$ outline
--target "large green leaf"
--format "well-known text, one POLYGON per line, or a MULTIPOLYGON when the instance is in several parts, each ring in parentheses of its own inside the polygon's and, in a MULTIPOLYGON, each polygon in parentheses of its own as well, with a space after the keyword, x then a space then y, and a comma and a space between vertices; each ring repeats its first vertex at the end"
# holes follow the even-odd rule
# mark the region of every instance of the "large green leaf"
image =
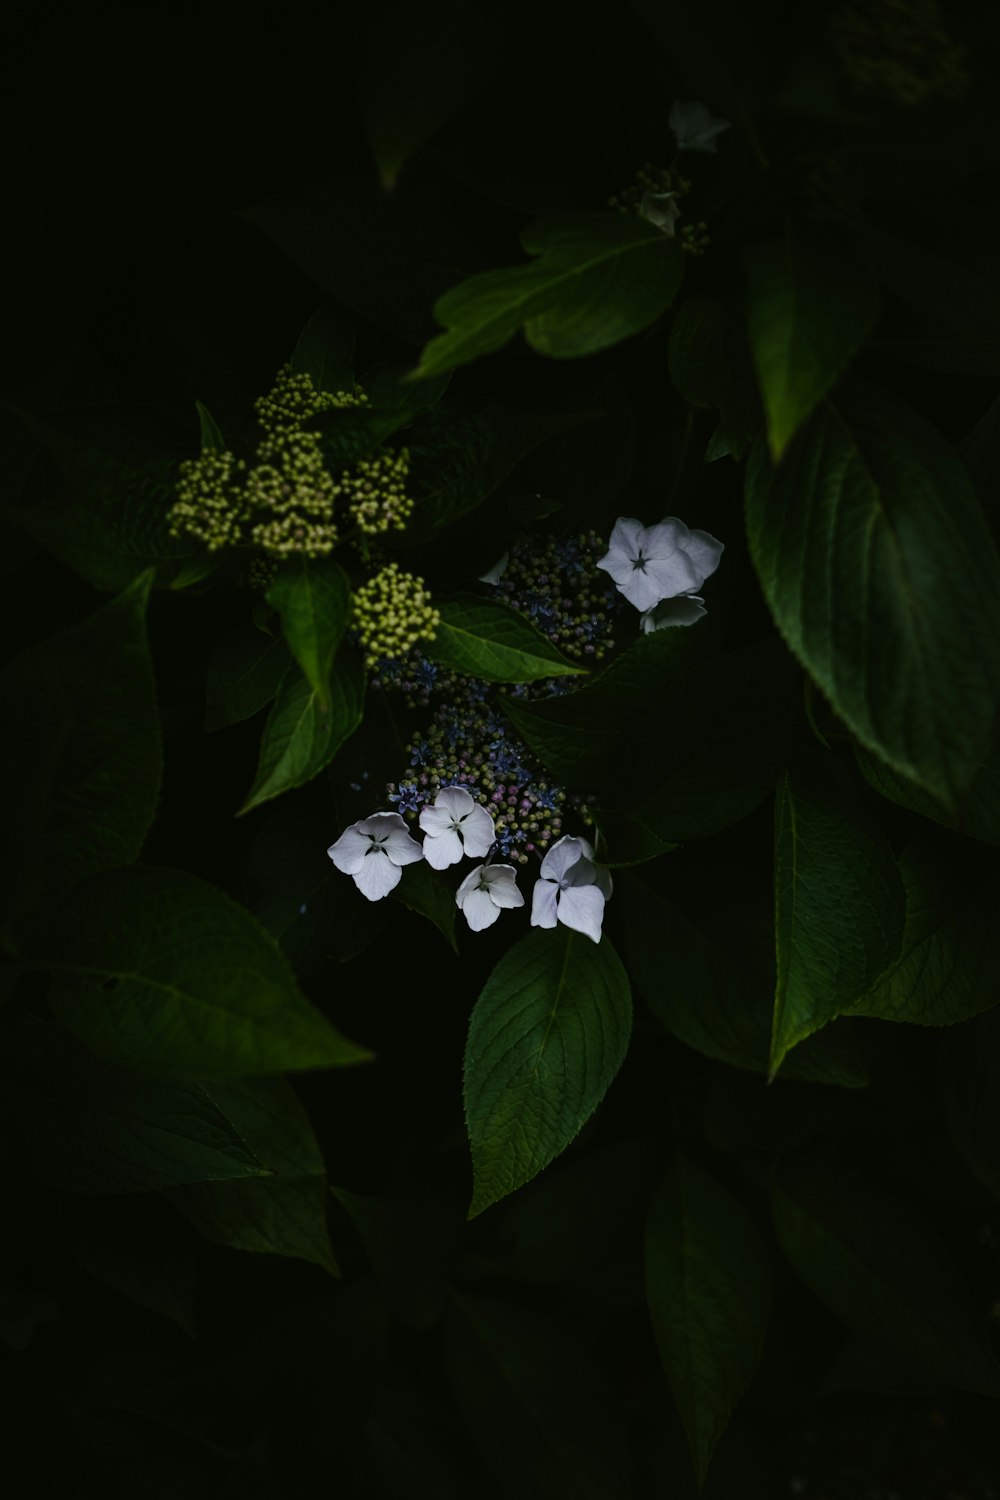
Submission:
POLYGON ((529 682, 552 677, 584 673, 584 669, 570 661, 522 615, 500 602, 465 594, 438 602, 441 618, 435 638, 426 648, 426 656, 464 675, 494 682, 529 682))
POLYGON ((237 1128, 272 1175, 241 1183, 205 1183, 176 1189, 170 1196, 173 1202, 206 1238, 244 1251, 280 1255, 312 1262, 337 1275, 337 1266, 329 1240, 326 1213, 329 1195, 322 1154, 303 1106, 291 1086, 281 1078, 212 1083, 208 1086, 213 1100, 237 1128))
POLYGON ((550 1318, 510 1303, 479 1295, 456 1296, 446 1331, 446 1356, 454 1397, 473 1439, 506 1494, 518 1493, 526 1500, 628 1500, 633 1493, 624 1424, 613 1394, 592 1355, 550 1318))
POLYGON ((290 362, 293 372, 310 376, 317 390, 326 393, 352 391, 355 385, 354 372, 355 318, 344 309, 328 303, 317 309, 299 335, 290 362))
POLYGON ((900 865, 906 896, 905 926, 899 956, 879 981, 849 1008, 851 1014, 929 1026, 953 1025, 983 1011, 1000 1002, 1000 933, 996 919, 1000 897, 1000 874, 994 869, 982 870, 976 861, 950 859, 936 837, 916 837, 901 856, 900 865))
POLYGON ((694 406, 718 409, 720 419, 705 456, 708 462, 729 453, 740 459, 762 418, 743 311, 712 298, 696 296, 686 298, 673 318, 668 349, 668 364, 672 382, 683 399, 694 406))
POLYGON ((52 1188, 84 1194, 151 1192, 189 1182, 258 1178, 267 1171, 241 1134, 201 1085, 190 1081, 164 1081, 114 1067, 96 1059, 58 1025, 37 1022, 7 1033, 0 1051, 0 1119, 0 1140, 6 1161, 52 1188))
POLYGON ((88 1046, 109 1060, 162 1073, 230 1078, 357 1063, 369 1054, 343 1037, 301 994, 288 963, 274 942, 244 908, 210 884, 183 872, 138 866, 105 874, 83 884, 64 908, 48 949, 35 962, 55 976, 50 998, 55 1014, 88 1046))
POLYGON ((35 645, 9 663, 0 676, 0 763, 5 791, 6 845, 2 886, 12 927, 42 898, 54 903, 84 878, 136 859, 153 819, 159 792, 162 759, 155 689, 146 636, 145 614, 152 576, 148 571, 120 596, 79 625, 35 645))
MULTIPOLYGON (((704 1055, 757 1074, 767 1073, 773 1008, 773 975, 734 947, 735 914, 724 911, 718 926, 706 927, 703 917, 684 912, 646 876, 628 872, 616 877, 625 924, 627 962, 638 991, 662 1025, 679 1040, 704 1055), (662 960, 661 953, 669 953, 669 963, 662 960)), ((779 1077, 856 1088, 867 1084, 867 1075, 842 1038, 831 1032, 805 1040, 785 1061, 779 1077)))
POLYGON ((304 675, 293 667, 282 682, 264 728, 255 780, 239 812, 243 813, 284 792, 307 783, 331 762, 339 749, 360 724, 365 686, 364 672, 355 652, 340 652, 330 678, 330 708, 325 710, 304 675))
POLYGON ((206 686, 205 730, 211 732, 249 719, 273 700, 288 669, 290 660, 287 644, 281 635, 272 636, 247 623, 222 636, 215 644, 208 664, 206 686))
POLYGON ((961 794, 955 807, 951 808, 920 787, 893 771, 860 746, 855 746, 855 756, 866 780, 883 797, 955 831, 1000 847, 1000 749, 990 748, 966 790, 961 794))
POLYGON ((423 859, 404 869, 399 883, 391 896, 412 911, 426 918, 437 928, 454 953, 459 952, 455 934, 457 907, 451 885, 423 859))
POLYGON ((905 893, 890 847, 876 827, 865 822, 847 805, 839 805, 828 793, 785 773, 780 781, 775 801, 775 938, 777 973, 769 1071, 773 1077, 792 1048, 846 1010, 878 979, 898 953, 905 916, 905 893))
POLYGON ((699 1486, 703 1485, 712 1453, 760 1360, 773 1296, 768 1251, 758 1230, 736 1199, 693 1164, 679 1158, 657 1189, 650 1206, 645 1239, 647 1303, 660 1354, 686 1430, 699 1486))
POLYGON ((841 247, 791 227, 780 239, 756 243, 744 253, 749 285, 749 336, 765 411, 769 444, 774 460, 780 459, 792 437, 833 385, 863 343, 877 319, 879 304, 877 288, 866 268, 841 247))
POLYGON ((473 1161, 474 1189, 469 1215, 473 1217, 533 1178, 573 1140, 604 1096, 624 1058, 631 1030, 632 1008, 627 976, 607 936, 598 944, 560 925, 554 930, 536 930, 515 944, 495 967, 471 1014, 464 1064, 465 1110, 473 1161))
POLYGON ((285 640, 313 691, 320 709, 327 713, 331 708, 330 679, 336 652, 345 631, 350 611, 350 585, 342 568, 332 559, 315 560, 301 558, 287 562, 279 570, 267 591, 267 601, 280 615, 285 640))
POLYGON ((919 1373, 963 1389, 1000 1397, 1000 1369, 990 1349, 986 1331, 944 1245, 920 1218, 873 1186, 856 1179, 835 1177, 811 1162, 799 1162, 781 1172, 773 1196, 774 1219, 780 1242, 795 1272, 856 1335, 884 1346, 919 1373))
POLYGON ((976 774, 990 736, 1000 694, 1000 562, 980 505, 966 474, 942 438, 894 400, 873 389, 851 389, 823 406, 796 439, 777 470, 771 466, 762 439, 754 446, 747 472, 746 513, 751 553, 764 593, 782 633, 854 734, 893 768, 947 801, 955 802, 976 774))
POLYGON ((523 266, 477 274, 453 288, 435 303, 434 317, 448 330, 427 344, 416 373, 419 377, 439 374, 501 348, 522 326, 528 343, 539 352, 555 358, 578 357, 596 352, 646 328, 670 306, 683 274, 683 254, 677 241, 635 215, 592 213, 538 222, 522 232, 521 242, 527 252, 539 258, 523 266))

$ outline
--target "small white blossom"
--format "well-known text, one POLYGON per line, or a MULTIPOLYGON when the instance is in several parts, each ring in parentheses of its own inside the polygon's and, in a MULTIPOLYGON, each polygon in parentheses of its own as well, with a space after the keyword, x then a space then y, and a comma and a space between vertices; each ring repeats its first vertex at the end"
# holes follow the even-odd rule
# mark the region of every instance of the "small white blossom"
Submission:
POLYGON ((610 872, 593 863, 593 848, 586 839, 566 835, 551 846, 542 861, 539 878, 533 888, 531 925, 544 928, 554 928, 558 921, 599 943, 605 906, 612 893, 613 885, 610 872))
POLYGON ((474 858, 482 858, 488 854, 496 838, 494 821, 488 810, 474 800, 468 791, 460 787, 450 786, 440 789, 432 806, 425 806, 419 814, 419 825, 426 835, 423 847, 424 857, 434 870, 442 870, 460 861, 464 854, 474 858))
POLYGON ((676 101, 671 108, 668 119, 678 150, 700 151, 713 153, 717 152, 716 137, 730 127, 731 122, 712 115, 707 106, 699 101, 680 102, 676 101))
POLYGON ((478 581, 494 585, 498 584, 506 569, 509 561, 509 551, 505 551, 496 563, 481 576, 478 581))
POLYGON ((677 192, 658 192, 647 191, 642 194, 639 210, 639 216, 654 226, 659 228, 669 237, 674 237, 676 222, 680 214, 677 192))
POLYGON ((472 931, 480 931, 490 926, 498 919, 501 909, 523 907, 524 899, 516 884, 516 871, 513 866, 502 865, 479 865, 462 881, 456 893, 456 904, 463 912, 472 931))
POLYGON ((645 615, 663 600, 693 595, 716 569, 724 549, 722 543, 704 531, 692 530, 674 516, 650 527, 643 527, 638 519, 620 517, 613 528, 608 551, 595 565, 610 574, 620 593, 645 615))
POLYGON ((663 601, 652 609, 642 614, 640 618, 640 625, 643 632, 647 634, 669 627, 693 625, 707 613, 703 599, 695 595, 682 595, 673 599, 663 601))
POLYGON ((408 833, 405 821, 397 812, 378 812, 351 825, 327 851, 337 869, 353 878, 359 890, 370 900, 378 900, 390 894, 401 879, 401 867, 418 861, 424 856, 421 847, 408 833))

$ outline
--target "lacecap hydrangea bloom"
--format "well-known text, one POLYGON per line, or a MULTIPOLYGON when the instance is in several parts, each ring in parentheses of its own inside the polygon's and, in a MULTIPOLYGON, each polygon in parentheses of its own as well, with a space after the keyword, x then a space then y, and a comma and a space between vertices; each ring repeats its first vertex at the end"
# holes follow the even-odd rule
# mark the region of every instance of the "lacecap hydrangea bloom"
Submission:
POLYGON ((475 859, 487 856, 496 841, 495 822, 485 807, 475 801, 468 791, 458 786, 446 786, 439 790, 432 805, 423 806, 419 815, 419 825, 425 836, 423 848, 425 858, 432 869, 442 870, 460 861, 465 854, 475 859))
POLYGON ((423 858, 423 849, 410 835, 403 818, 395 812, 378 812, 351 825, 326 852, 337 869, 353 878, 358 889, 370 900, 379 900, 389 895, 401 879, 402 868, 423 858))
POLYGON ((607 553, 596 564, 613 578, 619 592, 642 613, 644 631, 659 628, 661 624, 691 624, 706 612, 697 592, 717 568, 725 547, 707 532, 690 529, 676 517, 668 517, 653 526, 645 527, 635 518, 620 517, 613 528, 607 553), (688 605, 678 610, 675 618, 647 619, 663 601, 686 600, 688 605))
POLYGON ((516 872, 513 866, 504 864, 490 865, 483 864, 476 867, 461 883, 456 893, 456 904, 465 916, 471 931, 481 931, 495 923, 502 910, 523 907, 524 899, 516 884, 516 872))
POLYGON ((591 938, 595 943, 600 941, 605 904, 612 894, 613 884, 610 871, 593 863, 594 849, 586 839, 566 835, 553 845, 544 856, 533 892, 531 916, 531 926, 553 928, 560 923, 591 938))

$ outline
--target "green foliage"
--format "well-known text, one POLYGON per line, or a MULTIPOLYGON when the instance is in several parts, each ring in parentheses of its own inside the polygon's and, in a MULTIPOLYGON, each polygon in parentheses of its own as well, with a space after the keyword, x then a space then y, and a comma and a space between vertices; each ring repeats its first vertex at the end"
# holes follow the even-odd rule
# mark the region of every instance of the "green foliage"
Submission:
POLYGON ((470 1217, 474 1217, 533 1178, 574 1139, 602 1099, 624 1058, 631 1030, 632 1008, 627 976, 607 936, 595 947, 590 940, 560 926, 554 931, 538 931, 518 942, 497 965, 479 998, 470 1021, 464 1068, 466 1117, 473 1160, 474 1188, 470 1217))
POLYGON ((435 636, 425 649, 428 657, 462 674, 492 682, 532 682, 542 679, 582 673, 583 669, 568 660, 522 615, 497 601, 484 600, 472 594, 438 601, 441 618, 435 636))
POLYGON ((679 1158, 658 1188, 651 1202, 645 1237, 646 1286, 650 1316, 660 1353, 687 1433, 699 1487, 703 1486, 712 1453, 761 1357, 772 1298, 771 1271, 767 1248, 756 1226, 737 1200, 694 1165, 679 1158))
POLYGON ((348 1065, 366 1060, 366 1052, 344 1038, 302 995, 282 954, 245 909, 209 884, 183 872, 138 866, 97 877, 80 887, 65 907, 59 930, 35 961, 54 975, 50 1003, 58 1018, 90 1048, 112 1061, 165 1074, 236 1078, 300 1069, 348 1065))
POLYGON ((208 664, 206 685, 205 730, 211 732, 241 722, 252 717, 273 700, 289 668, 289 652, 283 636, 270 635, 247 623, 231 631, 217 641, 208 664))
POLYGON ((340 652, 329 680, 329 708, 325 710, 308 679, 292 666, 281 683, 264 728, 255 780, 239 812, 244 813, 291 789, 302 786, 321 772, 361 722, 365 682, 363 670, 355 652, 340 652))
POLYGON ((284 638, 315 696, 319 709, 326 713, 331 711, 330 678, 336 653, 348 621, 350 606, 350 586, 342 568, 332 560, 299 558, 282 565, 267 591, 267 601, 280 615, 284 638))
POLYGON ((521 267, 483 273, 457 285, 434 305, 435 317, 447 330, 426 346, 416 373, 420 377, 437 375, 499 349, 521 328, 530 347, 552 358, 577 358, 603 349, 641 331, 666 311, 679 287, 684 261, 679 244, 640 218, 626 215, 582 214, 569 218, 538 222, 521 233, 521 244, 536 259, 521 267))
POLYGON ((405 868, 400 882, 392 896, 412 911, 426 918, 436 927, 454 953, 458 952, 455 930, 457 909, 452 890, 435 876, 426 862, 422 861, 405 868))
POLYGON ((747 527, 754 564, 769 605, 786 640, 854 734, 892 768, 952 804, 972 782, 991 734, 1000 685, 1000 563, 980 505, 961 467, 942 438, 913 413, 882 392, 858 388, 823 406, 774 470, 759 439, 749 459, 746 494, 747 527))
POLYGON ((705 456, 709 462, 728 453, 740 460, 760 422, 760 408, 745 322, 741 309, 704 296, 690 296, 680 305, 672 322, 668 358, 671 381, 682 398, 694 407, 715 408, 720 415, 705 456))

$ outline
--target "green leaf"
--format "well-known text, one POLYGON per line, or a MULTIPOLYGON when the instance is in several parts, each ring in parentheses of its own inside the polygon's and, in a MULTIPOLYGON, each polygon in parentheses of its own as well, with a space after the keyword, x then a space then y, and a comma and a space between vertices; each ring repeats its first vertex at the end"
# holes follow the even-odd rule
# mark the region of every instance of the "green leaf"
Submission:
POLYGON ((749 285, 749 333, 753 357, 765 409, 770 448, 775 461, 780 459, 792 437, 837 380, 870 333, 880 311, 877 287, 862 264, 854 260, 844 248, 790 227, 782 238, 753 245, 744 253, 749 285))
POLYGON ((772 1298, 771 1270, 767 1248, 755 1224, 735 1199, 698 1168, 679 1158, 657 1189, 651 1202, 645 1240, 647 1303, 659 1351, 686 1430, 699 1489, 704 1483, 712 1453, 758 1364, 763 1348, 772 1298))
POLYGON ((855 756, 868 783, 884 798, 954 831, 996 846, 1000 848, 1000 750, 990 748, 966 790, 961 794, 955 807, 950 808, 923 789, 894 772, 860 746, 855 746, 855 756))
POLYGON ((176 1189, 170 1196, 173 1203, 207 1239, 247 1252, 272 1254, 304 1260, 339 1275, 329 1238, 326 1213, 329 1195, 322 1154, 305 1111, 294 1090, 284 1079, 274 1078, 209 1084, 210 1094, 273 1175, 245 1182, 201 1184, 176 1189))
POLYGON ((769 1071, 772 1078, 795 1045, 847 1010, 881 976, 899 951, 905 915, 905 894, 892 852, 880 831, 818 789, 785 773, 777 789, 775 807, 775 934, 777 973, 769 1071))
POLYGON ((146 636, 146 607, 153 574, 147 572, 122 594, 79 625, 43 641, 13 659, 0 675, 0 764, 6 795, 6 845, 2 886, 9 921, 16 926, 37 902, 56 903, 82 879, 136 859, 152 822, 159 793, 162 757, 155 689, 146 636))
POLYGON ((99 1283, 138 1306, 170 1319, 189 1337, 196 1337, 195 1316, 197 1264, 195 1238, 160 1197, 145 1195, 96 1200, 61 1196, 55 1211, 58 1216, 56 1233, 62 1250, 99 1283))
POLYGON ((253 625, 247 624, 238 627, 220 638, 213 648, 207 671, 204 729, 210 733, 252 717, 273 700, 288 669, 290 660, 288 648, 282 636, 269 636, 253 625))
POLYGON ((641 331, 667 311, 683 275, 683 253, 677 241, 635 215, 592 213, 540 221, 523 231, 520 242, 528 253, 539 258, 523 266, 477 274, 447 292, 434 306, 434 317, 448 330, 427 344, 415 374, 419 377, 439 374, 499 349, 522 327, 529 346, 552 358, 574 358, 597 352, 641 331))
POLYGON ((557 676, 584 674, 584 669, 570 661, 520 613, 500 602, 464 594, 437 602, 442 617, 434 639, 425 649, 428 657, 464 675, 492 682, 531 682, 557 676))
POLYGON ((455 933, 457 907, 453 888, 441 872, 435 871, 423 860, 403 869, 401 880, 393 892, 392 897, 414 912, 432 922, 456 954, 458 949, 455 933))
POLYGON ((718 409, 721 421, 706 457, 710 460, 723 456, 723 450, 741 459, 762 418, 743 311, 710 298, 698 296, 685 299, 673 319, 668 350, 668 366, 675 389, 691 406, 718 409))
POLYGON ((298 338, 290 362, 293 372, 309 375, 318 391, 330 394, 355 390, 355 380, 353 367, 355 338, 355 318, 345 309, 326 303, 314 313, 298 338))
POLYGON ((56 1014, 88 1047, 112 1061, 157 1072, 227 1078, 351 1064, 365 1060, 369 1054, 341 1036, 299 991, 290 967, 278 947, 244 908, 208 883, 179 871, 136 866, 87 881, 64 908, 49 951, 38 956, 36 967, 48 969, 56 978, 49 1000, 56 1014))
POLYGON ((200 450, 202 454, 209 452, 225 452, 227 447, 224 436, 218 424, 207 408, 200 400, 196 400, 195 404, 199 422, 200 444, 200 450))
MULTIPOLYGON (((721 907, 716 925, 708 928, 704 906, 696 917, 681 909, 654 884, 648 874, 626 873, 616 878, 625 923, 627 964, 637 989, 661 1024, 677 1039, 706 1056, 757 1074, 767 1073, 773 1008, 773 976, 734 946, 738 914, 721 907), (663 964, 660 951, 670 953, 670 964, 663 964), (655 947, 649 934, 656 933, 655 947)), ((869 1077, 847 1046, 835 1046, 835 1031, 805 1040, 784 1063, 779 1081, 796 1079, 851 1088, 865 1086, 869 1077)))
POLYGON ((905 886, 906 914, 900 954, 879 982, 850 1007, 851 1014, 928 1026, 954 1025, 998 1003, 997 975, 1000 971, 1000 935, 996 919, 1000 894, 1000 874, 992 869, 985 873, 966 860, 949 860, 935 837, 916 837, 901 856, 900 869, 905 886))
POLYGON ((283 564, 266 592, 267 602, 279 613, 286 642, 312 689, 320 708, 326 712, 331 708, 330 679, 336 652, 345 631, 350 611, 350 585, 342 568, 333 559, 313 560, 301 558, 283 564))
POLYGON ((416 1329, 429 1329, 440 1319, 449 1293, 449 1273, 461 1254, 464 1219, 462 1208, 454 1199, 419 1196, 413 1191, 364 1197, 333 1186, 333 1194, 348 1214, 369 1258, 384 1301, 392 1316, 416 1329))
POLYGON ((943 1243, 908 1209, 858 1179, 838 1179, 809 1161, 782 1170, 773 1195, 774 1220, 781 1245, 795 1272, 857 1336, 884 1345, 917 1372, 961 1389, 1000 1397, 1000 1370, 990 1350, 986 1331, 943 1243))
POLYGON ((363 669, 356 653, 339 653, 330 680, 330 709, 325 711, 305 677, 293 667, 284 678, 264 728, 257 769, 253 785, 238 813, 242 814, 292 788, 304 785, 325 768, 361 722, 365 682, 363 669))
POLYGON ((492 1474, 498 1476, 501 1494, 519 1493, 526 1500, 629 1500, 633 1493, 624 1424, 613 1393, 588 1349, 580 1347, 554 1320, 511 1303, 477 1295, 455 1296, 446 1331, 446 1358, 455 1401, 492 1474))
POLYGON ((473 1161, 474 1188, 470 1219, 533 1178, 572 1141, 603 1098, 627 1051, 632 1021, 631 995, 625 972, 607 936, 597 943, 561 926, 552 931, 539 930, 520 940, 497 964, 471 1015, 464 1065, 465 1110, 473 1161))
POLYGON ((995 1010, 971 1021, 950 1034, 945 1073, 945 1093, 949 1125, 954 1139, 970 1168, 996 1199, 1000 1200, 1000 1011, 995 1010))
POLYGON ((96 1059, 54 1023, 32 1023, 6 1033, 0 1056, 0 1141, 7 1161, 54 1189, 90 1195, 151 1192, 189 1182, 260 1177, 267 1169, 202 1086, 191 1081, 163 1081, 114 1067, 96 1059))
POLYGON ((786 640, 854 734, 894 769, 952 804, 974 778, 989 742, 1000 692, 1000 563, 979 502, 962 468, 945 442, 916 416, 879 391, 842 390, 835 405, 825 404, 795 441, 777 471, 770 466, 762 440, 755 445, 747 471, 746 514, 751 554, 765 597, 786 640))

